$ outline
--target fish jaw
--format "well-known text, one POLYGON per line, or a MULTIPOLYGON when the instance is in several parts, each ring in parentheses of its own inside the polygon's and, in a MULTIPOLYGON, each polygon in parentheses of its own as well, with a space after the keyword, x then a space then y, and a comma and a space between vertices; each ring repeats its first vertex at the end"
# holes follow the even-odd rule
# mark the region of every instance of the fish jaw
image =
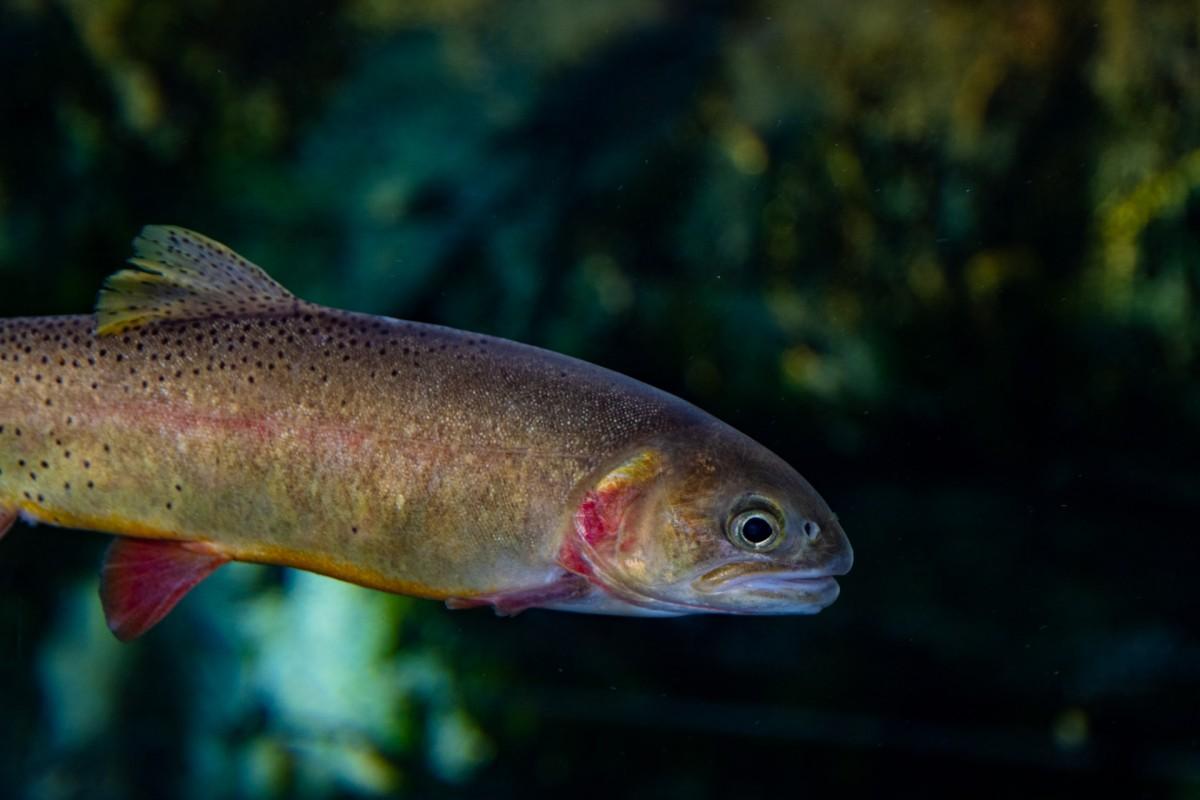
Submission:
POLYGON ((718 606, 722 613, 768 615, 809 615, 817 613, 835 602, 841 593, 837 578, 850 572, 854 561, 853 549, 837 523, 832 521, 830 534, 837 544, 834 555, 814 565, 780 563, 757 559, 734 558, 700 573, 687 582, 686 590, 694 596, 698 604, 718 606))
MULTIPOLYGON (((777 568, 753 562, 738 562, 722 565, 689 579, 658 587, 636 586, 608 564, 596 550, 584 544, 574 550, 573 558, 581 558, 585 564, 583 574, 592 585, 592 590, 542 606, 561 610, 627 616, 675 616, 691 614, 770 615, 815 615, 836 601, 841 591, 834 574, 822 570, 777 568)), ((843 574, 850 568, 847 564, 836 573, 843 574)))
POLYGON ((844 575, 849 569, 849 564, 831 570, 792 569, 742 562, 723 565, 708 571, 689 583, 701 604, 706 598, 711 602, 721 602, 741 608, 728 613, 779 614, 814 614, 832 604, 840 595, 840 587, 834 575, 844 575))

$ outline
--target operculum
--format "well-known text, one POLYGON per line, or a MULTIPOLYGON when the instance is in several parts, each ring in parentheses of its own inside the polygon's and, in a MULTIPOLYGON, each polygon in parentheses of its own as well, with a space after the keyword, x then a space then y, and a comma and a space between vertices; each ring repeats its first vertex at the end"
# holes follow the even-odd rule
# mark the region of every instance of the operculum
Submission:
POLYGON ((559 553, 559 563, 567 570, 582 575, 611 593, 624 597, 628 590, 621 575, 632 566, 636 572, 637 531, 641 528, 636 522, 664 469, 664 457, 656 449, 644 449, 634 454, 606 473, 587 490, 579 501, 559 553))

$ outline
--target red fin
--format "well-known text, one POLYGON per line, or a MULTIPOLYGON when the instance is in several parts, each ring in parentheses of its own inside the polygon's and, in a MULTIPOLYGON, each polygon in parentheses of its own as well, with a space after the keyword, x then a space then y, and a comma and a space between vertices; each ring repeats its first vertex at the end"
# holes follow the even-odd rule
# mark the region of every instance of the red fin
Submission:
POLYGON ((10 511, 0 510, 0 540, 4 537, 15 523, 18 517, 17 511, 10 511))
POLYGON ((144 633, 164 618, 189 590, 230 559, 207 545, 171 541, 118 538, 108 549, 101 572, 101 599, 109 628, 119 640, 128 641, 144 633))
POLYGON ((491 604, 498 616, 513 616, 527 609, 564 601, 583 596, 590 588, 588 583, 577 575, 565 574, 555 580, 542 586, 496 593, 467 598, 449 598, 444 602, 450 610, 468 609, 491 604))

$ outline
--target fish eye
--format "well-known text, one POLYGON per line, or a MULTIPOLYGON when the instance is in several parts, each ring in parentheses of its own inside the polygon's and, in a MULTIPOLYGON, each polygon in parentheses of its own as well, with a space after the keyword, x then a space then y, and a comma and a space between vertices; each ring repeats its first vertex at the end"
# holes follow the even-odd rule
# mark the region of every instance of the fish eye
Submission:
POLYGON ((740 512, 731 520, 728 533, 732 542, 740 548, 759 552, 772 549, 782 540, 782 527, 777 517, 771 512, 765 510, 754 509, 740 512))

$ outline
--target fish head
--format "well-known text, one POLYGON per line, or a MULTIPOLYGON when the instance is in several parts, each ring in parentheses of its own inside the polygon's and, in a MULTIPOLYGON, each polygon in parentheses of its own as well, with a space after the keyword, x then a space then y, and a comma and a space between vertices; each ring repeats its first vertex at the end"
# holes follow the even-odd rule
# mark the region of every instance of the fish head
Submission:
POLYGON ((588 577, 620 604, 615 613, 681 614, 694 613, 764 614, 812 614, 834 602, 840 590, 835 577, 847 573, 853 563, 853 550, 836 516, 809 483, 783 460, 743 435, 722 425, 713 430, 692 430, 650 444, 624 456, 586 492, 575 513, 569 539, 571 560, 562 563, 588 577))

